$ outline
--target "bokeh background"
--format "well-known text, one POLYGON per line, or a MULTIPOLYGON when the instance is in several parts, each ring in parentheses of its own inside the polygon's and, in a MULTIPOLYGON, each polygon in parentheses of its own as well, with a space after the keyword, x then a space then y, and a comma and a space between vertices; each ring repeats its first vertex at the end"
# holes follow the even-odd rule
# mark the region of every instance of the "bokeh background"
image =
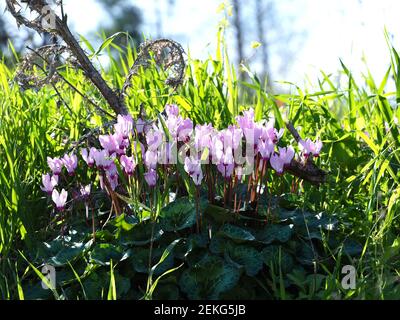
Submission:
MULTIPOLYGON (((400 20, 397 15, 400 10, 400 1, 394 0, 235 0, 225 3, 225 10, 221 10, 224 1, 218 0, 64 0, 64 4, 72 29, 95 45, 100 44, 102 31, 108 36, 118 31, 128 31, 138 43, 145 37, 150 38, 168 37, 180 42, 193 58, 201 59, 214 54, 218 27, 228 11, 226 37, 230 55, 238 65, 240 61, 244 62, 263 79, 268 78, 275 88, 285 88, 278 82, 283 80, 293 82, 301 86, 308 81, 315 84, 321 69, 326 73, 335 73, 340 67, 340 59, 348 66, 355 75, 361 77, 366 63, 374 77, 382 78, 389 64, 389 51, 385 43, 384 29, 387 29, 394 43, 398 42, 400 30, 400 20), (263 45, 253 49, 255 40, 263 45)), ((7 55, 7 43, 10 38, 18 51, 23 51, 26 44, 39 45, 50 40, 38 38, 24 28, 18 29, 13 19, 6 13, 0 16, 0 38, 1 50, 7 55)), ((0 12, 4 11, 5 3, 0 3, 0 12)))

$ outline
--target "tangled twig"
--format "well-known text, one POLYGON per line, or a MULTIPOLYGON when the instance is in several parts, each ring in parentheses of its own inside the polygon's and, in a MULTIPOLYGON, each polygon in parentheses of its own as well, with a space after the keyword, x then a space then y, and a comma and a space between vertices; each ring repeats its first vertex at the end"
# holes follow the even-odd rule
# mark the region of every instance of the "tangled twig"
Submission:
POLYGON ((141 44, 137 58, 130 70, 123 86, 121 93, 122 98, 127 95, 127 90, 131 85, 132 77, 136 75, 141 67, 146 68, 150 66, 151 59, 153 58, 156 64, 164 69, 169 75, 165 83, 175 89, 183 82, 185 69, 186 65, 184 57, 184 50, 180 44, 170 39, 159 39, 152 41, 147 41, 141 44))
POLYGON ((62 66, 61 57, 64 53, 69 55, 67 60, 71 58, 70 52, 66 46, 56 44, 54 45, 47 45, 35 50, 28 48, 31 52, 26 55, 18 66, 15 77, 15 79, 23 90, 32 89, 39 89, 45 85, 57 83, 60 79, 57 69, 62 66), (43 75, 39 75, 34 69, 34 67, 38 67, 43 73, 43 75))

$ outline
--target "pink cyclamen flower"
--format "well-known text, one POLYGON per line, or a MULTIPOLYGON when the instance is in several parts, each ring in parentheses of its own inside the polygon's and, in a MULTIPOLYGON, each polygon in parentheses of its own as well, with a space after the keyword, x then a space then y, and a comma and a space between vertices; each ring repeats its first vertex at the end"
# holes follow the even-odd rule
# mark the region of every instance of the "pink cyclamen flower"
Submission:
POLYGON ((235 150, 239 148, 243 135, 243 131, 240 129, 234 126, 230 125, 227 130, 231 132, 232 142, 232 146, 235 150))
POLYGON ((114 156, 110 156, 107 150, 96 150, 93 155, 96 165, 99 169, 105 169, 109 168, 114 161, 114 156))
POLYGON ((171 138, 175 140, 177 137, 178 133, 177 133, 179 125, 184 120, 180 117, 172 116, 169 116, 165 121, 166 126, 171 137, 171 138))
POLYGON ((127 175, 132 175, 135 169, 136 165, 135 159, 132 157, 127 157, 126 155, 122 155, 120 159, 120 162, 124 170, 127 175))
POLYGON ((235 162, 234 161, 233 151, 231 147, 227 147, 225 150, 223 155, 221 159, 221 163, 225 165, 234 165, 235 162))
POLYGON ((157 174, 156 170, 152 169, 151 169, 143 175, 147 183, 151 188, 155 186, 156 184, 157 178, 157 174))
POLYGON ((72 153, 70 154, 71 155, 65 154, 62 160, 69 174, 69 175, 73 175, 77 167, 78 163, 78 159, 76 155, 72 153))
POLYGON ((118 175, 112 175, 112 176, 107 173, 107 178, 110 184, 112 190, 114 191, 119 184, 118 177, 118 175))
POLYGON ((118 176, 118 172, 116 164, 113 161, 105 170, 106 173, 109 178, 114 179, 115 176, 118 176))
POLYGON ((270 159, 270 163, 272 167, 277 173, 279 175, 283 174, 284 166, 285 162, 284 161, 279 155, 275 153, 275 154, 272 155, 270 159))
POLYGON ((223 142, 218 134, 214 134, 211 138, 210 153, 212 157, 213 164, 218 164, 221 162, 224 155, 224 146, 223 142))
POLYGON ((49 176, 51 175, 49 174, 44 174, 46 175, 42 175, 42 180, 43 186, 41 186, 41 190, 45 192, 49 195, 51 195, 54 188, 58 183, 58 175, 49 176))
POLYGON ((165 107, 165 111, 168 117, 175 116, 176 118, 179 114, 179 107, 177 105, 173 104, 167 104, 165 107))
POLYGON ((224 149, 231 148, 236 149, 239 147, 241 136, 242 138, 242 130, 237 128, 233 126, 229 126, 227 129, 221 130, 218 134, 219 137, 223 144, 224 149))
POLYGON ((266 141, 260 140, 259 141, 257 148, 263 160, 267 160, 270 159, 271 154, 274 152, 275 145, 272 140, 268 139, 266 141))
POLYGON ((80 189, 81 197, 86 200, 89 198, 91 191, 91 184, 89 184, 85 186, 81 185, 80 189))
POLYGON ((294 157, 295 152, 292 146, 291 146, 283 148, 279 147, 279 155, 281 159, 284 163, 284 167, 285 166, 289 165, 294 157))
POLYGON ((191 175, 191 177, 195 185, 197 186, 201 185, 202 180, 203 178, 203 174, 201 168, 200 171, 197 172, 191 175))
POLYGON ((307 157, 311 154, 313 154, 313 156, 318 157, 322 148, 322 143, 320 140, 316 140, 314 143, 312 140, 308 139, 304 140, 300 140, 299 143, 299 147, 303 153, 305 157, 307 157))
POLYGON ((228 178, 232 176, 234 168, 235 167, 233 153, 232 148, 228 147, 223 154, 223 155, 220 160, 220 162, 217 166, 218 171, 225 177, 223 178, 228 178))
POLYGON ((113 136, 114 135, 100 135, 99 138, 100 145, 106 150, 107 150, 109 154, 115 153, 118 148, 117 142, 116 141, 113 136))
POLYGON ((234 168, 235 167, 234 164, 229 164, 225 165, 222 163, 221 163, 217 165, 218 172, 219 171, 223 176, 223 177, 227 179, 228 178, 232 176, 234 168))
POLYGON ((47 161, 49 168, 50 168, 54 175, 58 175, 61 173, 63 165, 63 161, 61 159, 57 158, 53 158, 47 157, 47 161))
POLYGON ((154 151, 158 149, 158 148, 162 143, 165 139, 164 138, 164 132, 163 132, 156 127, 155 126, 147 132, 146 137, 146 141, 148 145, 148 149, 152 151, 154 151))
POLYGON ((187 172, 194 182, 195 185, 197 186, 201 185, 202 179, 203 179, 203 175, 201 167, 201 163, 199 159, 196 159, 192 157, 186 157, 185 159, 184 168, 186 172, 187 172))
POLYGON ((146 123, 143 119, 139 118, 136 121, 136 125, 135 125, 137 133, 140 134, 144 132, 145 131, 146 123))
POLYGON ((254 118, 254 112, 253 108, 251 108, 248 110, 243 112, 243 116, 238 116, 237 115, 236 120, 240 128, 245 132, 249 129, 253 129, 255 125, 254 118))
POLYGON ((274 144, 277 144, 279 140, 283 135, 284 131, 284 130, 282 127, 279 131, 275 128, 274 127, 275 121, 276 120, 272 119, 267 122, 267 124, 263 128, 261 134, 261 139, 264 140, 270 139, 274 144))
POLYGON ((188 142, 193 131, 193 122, 189 119, 184 119, 184 120, 180 122, 178 127, 177 129, 177 133, 178 141, 188 142))
POLYGON ((124 139, 128 139, 131 134, 132 134, 133 130, 133 120, 131 116, 129 115, 118 115, 117 119, 117 123, 114 125, 115 133, 121 134, 124 139))
POLYGON ((196 124, 194 137, 195 141, 195 146, 198 151, 204 150, 206 148, 211 149, 212 143, 212 136, 214 132, 214 129, 211 124, 206 124, 204 125, 197 125, 196 124))
POLYGON ((253 143, 256 148, 261 131, 261 125, 255 123, 254 116, 254 111, 252 108, 247 111, 243 111, 243 116, 238 116, 237 115, 236 120, 246 139, 246 143, 250 144, 253 143))
POLYGON ((200 170, 201 172, 201 164, 200 160, 196 159, 192 157, 186 157, 184 163, 184 169, 190 176, 199 172, 200 170))
POLYGON ((158 159, 158 155, 157 151, 147 150, 145 154, 145 157, 144 162, 147 168, 151 169, 155 169, 157 165, 158 159))
POLYGON ((54 189, 52 193, 52 199, 55 204, 58 211, 62 211, 64 210, 68 195, 67 191, 63 189, 62 189, 60 193, 55 189, 54 189))
POLYGON ((127 144, 122 134, 118 133, 116 133, 112 135, 100 135, 99 138, 100 143, 103 148, 107 150, 110 155, 114 154, 115 153, 120 154, 124 154, 124 149, 127 144))
POLYGON ((85 148, 81 149, 81 155, 83 159, 87 164, 89 167, 93 167, 95 162, 94 155, 97 151, 97 149, 93 147, 91 147, 89 151, 85 148))

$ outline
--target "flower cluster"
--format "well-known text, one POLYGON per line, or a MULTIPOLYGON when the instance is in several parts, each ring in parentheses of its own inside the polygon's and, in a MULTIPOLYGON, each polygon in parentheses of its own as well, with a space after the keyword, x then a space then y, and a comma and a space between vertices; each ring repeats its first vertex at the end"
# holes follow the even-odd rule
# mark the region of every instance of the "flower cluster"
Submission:
MULTIPOLYGON (((277 146, 285 130, 276 128, 274 119, 255 122, 253 110, 244 111, 243 115, 236 117, 237 125, 230 125, 227 129, 218 130, 210 124, 197 124, 195 127, 191 119, 180 116, 178 105, 167 105, 164 112, 165 116, 160 115, 163 119, 151 124, 142 119, 135 120, 129 115, 119 115, 112 133, 99 136, 97 147, 84 148, 80 149, 80 156, 87 165, 98 173, 100 187, 109 193, 121 186, 121 181, 128 181, 132 179, 144 179, 150 189, 156 186, 161 170, 170 174, 174 174, 173 168, 179 162, 183 164, 183 168, 196 186, 200 186, 205 178, 210 181, 212 173, 219 175, 226 181, 240 181, 244 176, 264 171, 269 165, 280 176, 290 167, 295 155, 295 149, 291 146, 283 147, 277 146), (140 175, 137 169, 138 165, 143 166, 145 172, 140 175), (124 180, 119 174, 125 174, 124 180)), ((42 190, 51 196, 58 210, 63 210, 67 200, 67 193, 63 188, 60 193, 55 189, 58 185, 64 168, 69 176, 74 176, 78 165, 78 158, 75 153, 66 154, 61 158, 47 158, 51 172, 42 176, 42 190)), ((299 143, 299 148, 304 158, 312 156, 318 157, 323 144, 318 140, 314 142, 308 139, 299 143)), ((86 199, 90 195, 91 185, 85 187, 81 186, 81 196, 86 199)))

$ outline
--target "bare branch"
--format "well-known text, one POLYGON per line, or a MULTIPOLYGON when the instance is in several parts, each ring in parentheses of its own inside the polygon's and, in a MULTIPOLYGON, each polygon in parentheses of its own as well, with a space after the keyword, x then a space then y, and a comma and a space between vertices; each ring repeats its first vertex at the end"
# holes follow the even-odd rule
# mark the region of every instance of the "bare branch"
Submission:
POLYGON ((64 12, 63 14, 63 20, 52 10, 46 0, 29 0, 21 1, 26 3, 29 9, 37 14, 38 16, 35 20, 31 21, 21 15, 21 9, 22 7, 17 0, 6 0, 7 7, 16 20, 19 25, 24 25, 29 28, 36 30, 39 33, 49 32, 59 35, 64 41, 73 55, 75 56, 85 74, 97 88, 116 114, 127 114, 128 112, 126 107, 116 92, 110 88, 110 87, 94 67, 82 48, 72 34, 66 22, 64 12), (55 23, 54 29, 49 30, 45 30, 42 24, 42 19, 44 19, 44 13, 54 15, 55 23))

